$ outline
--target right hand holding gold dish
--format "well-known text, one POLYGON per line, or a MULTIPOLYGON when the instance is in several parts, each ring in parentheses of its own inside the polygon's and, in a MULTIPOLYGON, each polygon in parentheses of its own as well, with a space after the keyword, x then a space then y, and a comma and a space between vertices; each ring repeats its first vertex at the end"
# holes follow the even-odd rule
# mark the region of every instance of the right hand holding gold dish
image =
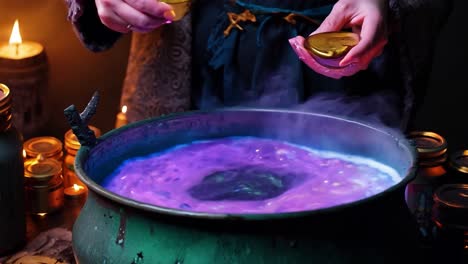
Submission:
MULTIPOLYGON (((142 32, 148 32, 154 30, 162 25, 170 23, 178 17, 173 7, 169 4, 154 0, 95 0, 96 5, 99 17, 102 23, 109 28, 115 31, 123 33, 127 33, 131 31, 142 32)), ((175 1, 173 0, 164 0, 167 1, 175 1)))
POLYGON ((344 76, 351 76, 362 70, 366 69, 373 59, 381 54, 387 42, 387 29, 386 16, 387 12, 388 0, 339 0, 334 6, 331 12, 320 25, 317 30, 305 39, 304 37, 298 36, 289 40, 293 49, 299 57, 305 64, 318 73, 328 77, 338 79, 344 76), (352 29, 353 32, 348 32, 344 29, 352 29))

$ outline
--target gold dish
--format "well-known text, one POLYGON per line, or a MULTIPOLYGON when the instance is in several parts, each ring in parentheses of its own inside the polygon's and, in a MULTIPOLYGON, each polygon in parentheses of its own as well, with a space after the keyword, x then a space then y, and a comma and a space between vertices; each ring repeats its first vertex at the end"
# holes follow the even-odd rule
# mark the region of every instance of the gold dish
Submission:
POLYGON ((158 1, 166 3, 172 6, 174 13, 175 11, 175 16, 174 21, 177 21, 183 18, 188 12, 190 8, 190 6, 191 0, 160 0, 158 1))
POLYGON ((359 40, 359 35, 355 33, 339 31, 340 32, 328 32, 315 34, 307 37, 304 43, 304 47, 313 55, 323 58, 336 58, 343 57, 350 49, 358 44, 359 40))

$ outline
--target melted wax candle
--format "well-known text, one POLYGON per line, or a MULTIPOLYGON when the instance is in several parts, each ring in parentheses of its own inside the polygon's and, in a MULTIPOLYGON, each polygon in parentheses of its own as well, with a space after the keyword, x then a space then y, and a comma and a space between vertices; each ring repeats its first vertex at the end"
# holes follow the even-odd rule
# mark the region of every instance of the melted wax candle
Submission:
POLYGON ((315 150, 281 141, 249 137, 236 137, 202 141, 198 141, 144 157, 127 160, 111 175, 104 181, 103 186, 116 194, 138 201, 162 207, 198 212, 219 213, 271 213, 292 212, 324 208, 351 202, 368 197, 383 191, 399 182, 401 178, 395 170, 378 162, 365 158, 315 150))

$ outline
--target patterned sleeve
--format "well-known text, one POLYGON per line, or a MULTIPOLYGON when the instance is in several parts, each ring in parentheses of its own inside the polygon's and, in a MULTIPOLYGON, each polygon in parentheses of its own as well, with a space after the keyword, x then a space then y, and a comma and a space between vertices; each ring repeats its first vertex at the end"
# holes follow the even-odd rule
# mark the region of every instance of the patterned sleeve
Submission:
POLYGON ((94 0, 65 0, 68 8, 68 19, 72 24, 75 31, 79 39, 85 47, 94 52, 104 51, 112 47, 115 42, 121 37, 121 33, 113 31, 102 24, 98 15, 94 0))

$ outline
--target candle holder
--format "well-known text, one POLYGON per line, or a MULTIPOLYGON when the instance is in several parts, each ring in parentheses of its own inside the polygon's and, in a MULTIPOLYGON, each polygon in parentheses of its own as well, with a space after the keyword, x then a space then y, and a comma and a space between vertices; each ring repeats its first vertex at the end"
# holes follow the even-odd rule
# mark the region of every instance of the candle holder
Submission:
POLYGON ((0 42, 0 80, 10 87, 12 95, 12 102, 13 122, 15 126, 27 138, 34 136, 41 129, 46 122, 47 118, 47 109, 45 101, 46 100, 48 83, 48 63, 46 54, 44 48, 40 43, 29 41, 22 41, 19 31, 19 27, 16 21, 11 35, 10 42, 0 42))
POLYGON ((79 199, 82 197, 86 196, 87 192, 87 188, 83 185, 75 184, 73 184, 73 186, 65 188, 64 191, 65 197, 69 199, 79 199))

